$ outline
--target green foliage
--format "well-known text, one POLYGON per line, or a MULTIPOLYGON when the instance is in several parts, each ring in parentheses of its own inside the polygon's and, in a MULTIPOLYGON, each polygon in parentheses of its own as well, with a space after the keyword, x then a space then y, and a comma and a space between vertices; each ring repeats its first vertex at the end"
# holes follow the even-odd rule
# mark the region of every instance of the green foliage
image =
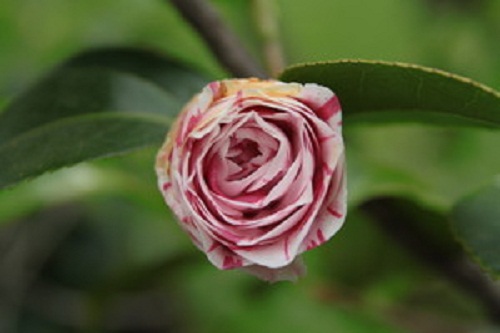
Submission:
POLYGON ((25 179, 45 172, 91 159, 123 153, 133 149, 156 143, 160 144, 169 125, 164 120, 153 117, 129 115, 107 114, 91 114, 52 122, 48 125, 38 127, 9 141, 0 148, 0 162, 3 166, 0 181, 0 186, 4 187, 25 179))
MULTIPOLYGON (((0 269, 6 292, 22 290, 19 302, 10 307, 10 298, 0 297, 7 304, 3 319, 13 317, 12 331, 27 332, 109 331, 238 332, 270 331, 277 332, 416 332, 487 332, 483 309, 475 299, 419 263, 356 208, 362 202, 385 195, 412 198, 412 204, 399 207, 430 236, 446 249, 451 237, 444 218, 457 200, 495 178, 500 170, 499 131, 484 131, 485 126, 498 128, 498 94, 482 86, 441 72, 380 62, 356 62, 293 67, 284 74, 302 82, 323 82, 339 94, 345 113, 345 135, 348 152, 350 210, 347 223, 331 242, 305 254, 309 275, 295 284, 266 284, 237 271, 220 272, 207 263, 176 224, 157 190, 152 164, 157 148, 177 110, 207 81, 195 71, 154 53, 128 48, 115 48, 85 52, 61 65, 26 92, 13 99, 23 87, 73 53, 100 45, 128 45, 158 49, 220 77, 227 77, 196 32, 166 1, 135 1, 89 0, 81 2, 26 0, 0 3, 0 73, 0 188, 81 161, 125 153, 123 157, 95 161, 40 178, 0 192, 0 269), (53 206, 76 200, 69 217, 53 206), (453 125, 484 125, 465 129, 453 125), (364 121, 371 126, 350 126, 364 121), (408 120, 421 122, 417 124, 400 123, 408 120)), ((277 0, 281 38, 289 63, 361 58, 404 61, 457 72, 500 89, 499 3, 495 0, 478 1, 475 9, 459 10, 465 1, 450 1, 437 11, 436 1, 328 1, 277 0)), ((494 234, 498 218, 498 190, 489 190, 463 200, 454 211, 470 218, 452 221, 460 240, 489 271, 499 273, 494 234)), ((261 52, 250 0, 212 0, 227 21, 257 58, 261 52)))
POLYGON ((500 276, 500 186, 496 185, 485 189, 459 202, 454 209, 452 213, 452 224, 459 239, 466 249, 468 249, 476 260, 487 270, 494 275, 500 276))
POLYGON ((170 121, 182 107, 183 103, 206 82, 202 77, 178 64, 148 52, 126 49, 103 49, 84 53, 70 60, 10 104, 0 116, 0 163, 4 166, 0 178, 0 187, 4 187, 45 172, 94 158, 119 154, 148 145, 161 143, 170 121))
POLYGON ((500 94, 492 89, 465 78, 438 70, 408 64, 355 60, 345 60, 340 61, 299 65, 289 68, 281 75, 281 79, 290 82, 314 82, 331 88, 340 97, 347 123, 355 116, 359 118, 372 121, 377 119, 387 122, 410 121, 418 121, 427 123, 464 124, 478 124, 496 128, 500 127, 500 94))

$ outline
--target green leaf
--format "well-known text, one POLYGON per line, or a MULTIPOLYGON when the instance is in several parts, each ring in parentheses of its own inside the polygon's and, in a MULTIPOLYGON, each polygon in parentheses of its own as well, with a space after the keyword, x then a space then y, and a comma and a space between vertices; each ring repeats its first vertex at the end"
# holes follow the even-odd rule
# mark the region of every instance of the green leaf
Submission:
POLYGON ((456 205, 452 213, 452 225, 459 239, 462 244, 484 268, 494 275, 500 276, 500 184, 485 189, 463 200, 456 205))
POLYGON ((0 165, 2 165, 2 172, 0 176, 0 188, 13 184, 21 180, 69 165, 99 157, 111 156, 153 144, 160 144, 163 139, 168 128, 168 124, 164 119, 141 115, 105 114, 93 114, 62 119, 28 132, 15 138, 0 146, 0 165))
POLYGON ((171 112, 179 109, 182 105, 175 97, 160 88, 130 74, 92 68, 65 68, 56 72, 13 101, 0 116, 0 143, 12 139, 21 134, 62 118, 69 118, 91 113, 114 112, 154 113, 168 115, 168 109, 172 108, 171 112))
POLYGON ((0 142, 33 128, 63 117, 69 117, 88 113, 117 111, 158 113, 171 116, 177 112, 187 100, 208 81, 202 76, 171 60, 162 58, 150 52, 124 48, 111 48, 84 52, 71 59, 12 102, 0 116, 0 142))
POLYGON ((486 86, 465 78, 439 70, 408 64, 358 60, 343 60, 339 61, 298 65, 286 69, 281 76, 281 80, 291 82, 316 83, 330 88, 339 96, 347 123, 356 119, 360 121, 387 121, 391 122, 410 121, 445 124, 469 124, 486 126, 496 128, 500 127, 500 93, 486 86))
POLYGON ((198 91, 207 81, 204 77, 174 61, 162 58, 154 53, 130 49, 103 49, 83 53, 73 58, 55 70, 33 87, 13 100, 0 115, 0 162, 2 166, 0 177, 0 188, 14 184, 19 181, 52 170, 90 159, 122 153, 143 146, 160 143, 168 129, 168 125, 191 96, 198 91))
POLYGON ((142 51, 132 48, 122 47, 120 48, 98 49, 85 52, 69 60, 65 67, 89 67, 110 69, 135 75, 158 85, 180 100, 183 103, 189 100, 195 92, 199 91, 207 82, 207 78, 192 69, 185 66, 176 61, 166 59, 162 56, 156 53, 149 51, 142 51))

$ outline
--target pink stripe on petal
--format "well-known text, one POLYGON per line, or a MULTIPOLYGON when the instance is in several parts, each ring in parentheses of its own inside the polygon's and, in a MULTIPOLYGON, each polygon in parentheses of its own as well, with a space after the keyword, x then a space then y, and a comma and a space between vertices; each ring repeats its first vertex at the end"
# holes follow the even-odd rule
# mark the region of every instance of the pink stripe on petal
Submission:
POLYGON ((324 143, 324 142, 332 139, 336 137, 335 133, 334 135, 333 133, 332 135, 321 137, 318 139, 319 143, 324 143))
POLYGON ((190 117, 187 126, 187 130, 186 128, 187 133, 191 133, 192 131, 203 117, 203 113, 198 108, 197 113, 197 114, 190 117))
POLYGON ((187 217, 183 217, 185 218, 182 218, 181 222, 184 224, 191 226, 195 226, 194 225, 191 218, 187 217))
POLYGON ((222 245, 218 242, 213 242, 209 249, 208 248, 207 252, 211 252, 215 250, 216 249, 222 245))
POLYGON ((307 248, 307 250, 310 250, 318 246, 318 244, 313 240, 311 240, 308 245, 307 248))
POLYGON ((307 105, 313 110, 317 110, 321 108, 326 104, 327 104, 330 99, 334 97, 333 93, 330 89, 313 83, 309 83, 304 85, 298 97, 301 101, 307 105))
POLYGON ((328 175, 332 175, 334 172, 334 171, 330 166, 325 163, 323 165, 324 172, 328 175))
POLYGON ((202 249, 203 247, 201 242, 194 233, 188 230, 187 232, 191 239, 198 248, 202 249))
POLYGON ((212 82, 208 85, 214 95, 216 95, 219 89, 219 87, 220 83, 216 81, 215 81, 213 82, 212 82))
POLYGON ((322 119, 326 121, 327 121, 336 114, 340 112, 341 110, 338 98, 335 96, 331 98, 330 98, 325 104, 316 110, 316 114, 322 119))
POLYGON ((225 270, 230 269, 241 267, 243 263, 241 258, 239 258, 231 256, 225 256, 223 261, 222 268, 223 269, 225 270))
POLYGON ((337 218, 340 218, 344 215, 333 208, 329 207, 327 207, 327 211, 332 215, 337 218))
POLYGON ((290 256, 288 246, 288 237, 286 237, 284 243, 284 249, 285 257, 287 261, 290 260, 290 256))
POLYGON ((323 233, 321 229, 318 229, 317 231, 317 235, 319 243, 321 244, 325 242, 326 240, 323 233))
POLYGON ((243 108, 243 91, 241 90, 239 90, 236 95, 236 98, 235 103, 238 108, 243 108))

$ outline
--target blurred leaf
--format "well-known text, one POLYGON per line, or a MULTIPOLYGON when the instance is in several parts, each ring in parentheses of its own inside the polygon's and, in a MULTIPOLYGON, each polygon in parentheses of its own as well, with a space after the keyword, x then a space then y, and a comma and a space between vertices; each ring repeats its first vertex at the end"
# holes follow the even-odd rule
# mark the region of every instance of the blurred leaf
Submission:
POLYGON ((445 213, 449 212, 456 202, 465 196, 478 190, 493 179, 500 169, 500 155, 491 152, 496 152, 500 143, 500 131, 485 130, 481 127, 467 128, 430 126, 422 124, 401 123, 396 125, 372 124, 368 126, 345 126, 344 135, 349 146, 348 157, 348 169, 351 204, 383 194, 412 197, 432 208, 433 207, 445 213))
POLYGON ((485 189, 463 200, 456 205, 452 213, 452 223, 456 233, 461 242, 484 268, 494 275, 500 276, 500 186, 496 185, 485 189))
POLYGON ((111 48, 91 50, 83 53, 69 60, 65 67, 95 67, 127 73, 135 75, 160 86, 180 100, 183 103, 190 99, 194 93, 201 89, 207 82, 207 78, 178 62, 164 58, 159 54, 153 52, 124 47, 111 48))
POLYGON ((118 111, 122 112, 165 113, 171 107, 176 110, 180 104, 172 95, 164 92, 159 88, 131 75, 113 71, 90 68, 66 68, 59 70, 13 101, 0 116, 0 141, 5 143, 26 132, 58 120, 93 113, 109 112, 118 111))
POLYGON ((0 188, 13 184, 24 179, 39 175, 45 172, 94 158, 114 155, 152 144, 160 144, 168 128, 168 124, 163 118, 140 115, 106 114, 90 114, 51 122, 50 124, 38 127, 7 142, 0 146, 0 162, 2 169, 0 176, 0 188))
POLYGON ((409 64, 359 60, 340 60, 342 61, 298 65, 288 68, 281 76, 281 80, 306 83, 311 81, 331 88, 340 98, 347 122, 355 115, 361 120, 373 121, 380 120, 393 122, 400 121, 415 121, 431 123, 460 124, 474 124, 497 128, 500 127, 500 93, 471 80, 438 70, 409 64))
MULTIPOLYGON (((104 296, 122 291, 134 291, 154 288, 173 271, 182 267, 191 265, 201 258, 178 228, 176 223, 167 217, 145 209, 130 199, 122 192, 113 197, 101 196, 81 200, 76 204, 71 219, 55 218, 65 225, 73 225, 67 237, 63 239, 47 260, 39 277, 51 284, 100 293, 104 296)), ((43 221, 38 218, 24 218, 36 225, 43 221)))
POLYGON ((169 119, 174 117, 189 97, 200 89, 206 81, 202 76, 172 61, 148 52, 130 49, 103 49, 84 53, 71 59, 31 89, 13 101, 0 116, 0 161, 3 167, 0 177, 0 188, 40 174, 44 172, 90 159, 123 153, 135 148, 160 143, 168 129, 169 119))
POLYGON ((51 73, 44 79, 12 102, 0 116, 0 140, 4 140, 41 125, 60 118, 96 112, 124 111, 131 112, 147 112, 174 115, 187 99, 204 85, 206 80, 200 75, 171 60, 162 58, 154 53, 126 48, 111 48, 85 52, 74 57, 51 73))

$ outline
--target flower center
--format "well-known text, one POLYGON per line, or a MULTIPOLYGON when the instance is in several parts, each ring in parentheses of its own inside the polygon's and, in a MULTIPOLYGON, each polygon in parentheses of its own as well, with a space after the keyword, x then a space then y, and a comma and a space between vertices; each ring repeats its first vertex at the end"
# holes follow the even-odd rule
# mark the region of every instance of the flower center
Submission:
POLYGON ((228 152, 228 159, 232 161, 242 167, 247 165, 256 157, 262 155, 256 142, 249 139, 244 139, 238 142, 236 138, 232 137, 231 140, 232 142, 228 152))
POLYGON ((234 136, 230 138, 231 142, 227 155, 227 159, 235 163, 240 167, 240 171, 230 175, 230 178, 236 179, 244 177, 251 173, 260 166, 260 163, 253 163, 255 158, 262 155, 259 149, 259 145, 254 141, 247 138, 240 140, 234 136))

